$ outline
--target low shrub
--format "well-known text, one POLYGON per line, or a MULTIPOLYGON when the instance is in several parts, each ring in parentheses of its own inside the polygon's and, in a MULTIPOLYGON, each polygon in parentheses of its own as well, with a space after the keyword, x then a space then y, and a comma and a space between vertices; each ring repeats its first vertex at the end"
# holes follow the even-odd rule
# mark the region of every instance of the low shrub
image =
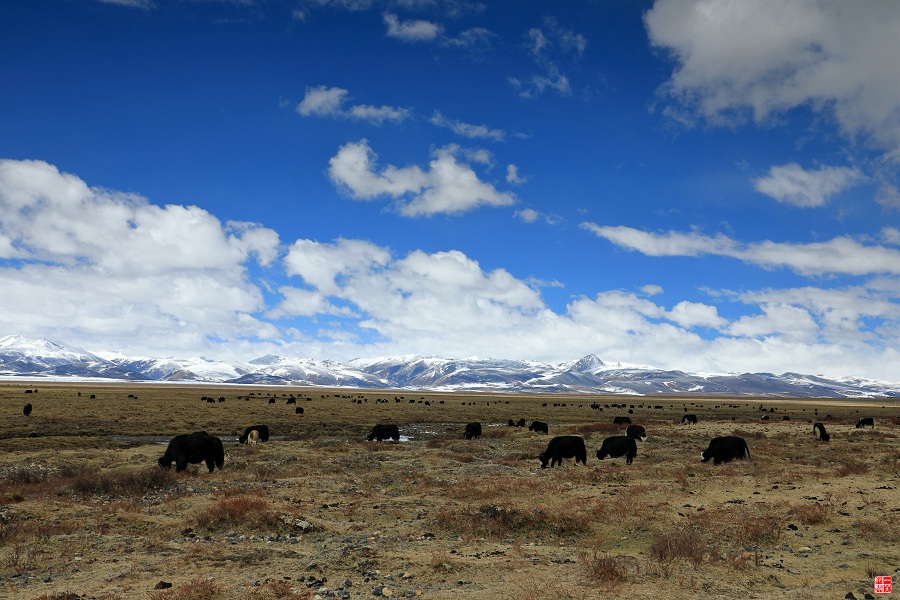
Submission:
POLYGON ((245 496, 230 497, 222 498, 204 511, 197 518, 197 525, 208 530, 213 530, 225 528, 243 527, 254 530, 259 529, 277 529, 282 523, 278 515, 273 511, 269 509, 269 504, 263 497, 245 496))

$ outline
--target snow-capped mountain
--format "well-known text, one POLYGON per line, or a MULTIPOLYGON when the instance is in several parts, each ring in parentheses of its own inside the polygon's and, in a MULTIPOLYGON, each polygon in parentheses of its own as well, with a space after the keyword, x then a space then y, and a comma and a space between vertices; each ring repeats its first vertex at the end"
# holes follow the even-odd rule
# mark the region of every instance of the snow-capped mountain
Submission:
POLYGON ((20 336, 0 337, 0 377, 91 378, 140 381, 292 385, 386 389, 576 393, 648 395, 705 394, 792 397, 900 397, 900 384, 854 377, 830 378, 793 373, 703 374, 661 369, 648 365, 605 361, 594 355, 568 362, 556 364, 533 361, 477 358, 456 359, 435 357, 405 356, 357 359, 346 362, 268 355, 247 362, 223 361, 202 357, 182 359, 171 357, 163 359, 134 357, 108 352, 92 352, 57 341, 27 339, 20 336))

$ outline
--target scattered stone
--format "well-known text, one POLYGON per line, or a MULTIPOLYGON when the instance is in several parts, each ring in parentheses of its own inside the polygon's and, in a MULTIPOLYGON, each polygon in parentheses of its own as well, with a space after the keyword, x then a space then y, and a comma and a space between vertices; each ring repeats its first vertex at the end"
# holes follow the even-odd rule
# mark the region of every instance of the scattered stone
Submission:
POLYGON ((159 590, 171 588, 174 585, 170 582, 168 582, 160 580, 154 587, 155 590, 159 590))
POLYGON ((789 574, 798 575, 800 574, 799 571, 794 570, 792 569, 788 569, 787 571, 789 574))

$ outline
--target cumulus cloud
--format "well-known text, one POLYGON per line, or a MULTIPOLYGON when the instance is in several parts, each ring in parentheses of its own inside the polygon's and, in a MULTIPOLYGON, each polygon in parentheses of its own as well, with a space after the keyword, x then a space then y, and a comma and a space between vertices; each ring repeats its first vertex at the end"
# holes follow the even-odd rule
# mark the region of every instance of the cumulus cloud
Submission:
MULTIPOLYGON (((780 371, 878 376, 894 375, 900 354, 896 333, 900 328, 900 284, 895 271, 879 265, 898 265, 897 250, 842 238, 823 243, 830 255, 814 257, 804 268, 831 273, 823 265, 830 262, 846 273, 853 261, 882 276, 852 287, 712 292, 717 304, 680 299, 668 305, 655 298, 663 289, 651 283, 636 293, 614 290, 572 297, 564 309, 552 310, 541 296, 542 283, 532 276, 521 278, 503 268, 487 269, 461 251, 412 251, 398 257, 388 248, 366 240, 340 239, 329 242, 301 239, 290 244, 282 258, 276 232, 242 221, 224 224, 199 207, 154 204, 141 197, 94 187, 41 161, 0 161, 0 276, 4 282, 0 331, 60 339, 83 345, 159 355, 207 352, 220 356, 241 353, 245 358, 292 348, 294 353, 340 359, 387 354, 474 355, 559 361, 591 353, 626 361, 696 371, 780 371), (287 279, 261 289, 258 277, 270 280, 274 266, 283 266, 287 279), (739 315, 728 319, 718 305, 726 302, 744 306, 739 315)), ((820 252, 820 248, 769 247, 696 234, 641 235, 593 226, 594 231, 666 256, 724 251, 767 266, 804 264, 793 253, 820 252)), ((880 238, 896 247, 897 229, 885 227, 880 238)), ((406 176, 430 181, 431 173, 421 169, 406 176)), ((370 172, 380 186, 387 169, 370 172)), ((399 175, 388 183, 403 188, 399 175)))
POLYGON ((859 276, 878 274, 900 275, 900 251, 880 245, 866 245, 845 235, 824 242, 800 243, 784 243, 765 241, 746 244, 738 242, 721 234, 711 237, 696 233, 667 232, 663 233, 652 233, 623 226, 600 226, 593 223, 582 223, 581 227, 623 248, 638 251, 649 256, 690 256, 713 255, 725 256, 766 267, 785 267, 805 275, 842 274, 859 276))
POLYGON ((900 3, 878 2, 855 5, 850 11, 843 2, 806 0, 788 2, 769 0, 758 3, 744 3, 731 0, 658 0, 645 15, 645 23, 652 45, 670 52, 677 66, 663 91, 678 104, 669 108, 694 114, 713 123, 730 123, 748 116, 760 123, 801 105, 833 117, 844 133, 852 137, 861 136, 890 149, 900 146, 900 86, 900 62, 892 58, 900 55, 900 3))
POLYGON ((286 297, 284 310, 305 314, 318 309, 322 315, 332 314, 338 305, 353 311, 354 321, 342 327, 342 342, 370 354, 431 354, 436 346, 449 356, 473 355, 558 360, 559 347, 576 357, 592 352, 630 362, 701 371, 782 371, 885 374, 871 360, 897 356, 897 346, 886 323, 896 323, 900 312, 893 300, 900 292, 900 286, 862 287, 828 290, 813 288, 751 292, 722 292, 718 300, 745 303, 750 309, 732 321, 722 316, 714 305, 693 301, 680 301, 670 308, 647 298, 663 291, 658 285, 644 286, 643 296, 615 290, 573 298, 562 313, 551 310, 544 302, 536 286, 502 269, 488 271, 460 251, 433 252, 414 251, 396 258, 389 249, 358 240, 339 240, 330 244, 303 240, 293 245, 286 259, 291 274, 299 278, 301 301, 286 297), (360 340, 373 334, 378 342, 364 347, 360 340))
POLYGON ((67 338, 83 329, 101 331, 122 342, 153 339, 172 348, 182 343, 196 347, 210 335, 225 338, 275 336, 276 328, 251 316, 264 305, 261 291, 248 281, 247 268, 252 256, 262 266, 270 265, 277 257, 279 238, 274 231, 249 223, 224 224, 200 207, 175 205, 157 206, 140 197, 91 187, 75 175, 60 172, 56 167, 41 161, 4 160, 0 162, 0 272, 4 281, 4 310, 0 316, 0 330, 28 333, 38 329, 68 332, 67 338))
POLYGON ((379 125, 387 121, 394 122, 400 122, 412 115, 409 109, 389 106, 355 105, 345 108, 345 103, 348 98, 348 90, 336 87, 319 86, 312 88, 307 88, 304 98, 296 107, 296 112, 304 117, 315 116, 353 119, 365 121, 379 125))
POLYGON ((416 165, 399 168, 390 165, 379 170, 377 166, 377 157, 366 140, 343 145, 329 163, 329 175, 334 183, 348 191, 353 199, 370 200, 386 195, 395 199, 398 212, 405 216, 414 217, 438 214, 457 214, 469 211, 481 206, 504 206, 512 204, 517 200, 511 193, 498 191, 493 185, 482 181, 470 166, 458 160, 459 148, 452 145, 437 149, 426 171, 416 165))
POLYGON ((756 179, 754 185, 756 190, 773 198, 780 202, 800 207, 818 207, 823 205, 833 196, 863 179, 863 175, 858 170, 845 167, 825 167, 815 170, 805 170, 795 162, 785 165, 772 167, 767 176, 756 179))

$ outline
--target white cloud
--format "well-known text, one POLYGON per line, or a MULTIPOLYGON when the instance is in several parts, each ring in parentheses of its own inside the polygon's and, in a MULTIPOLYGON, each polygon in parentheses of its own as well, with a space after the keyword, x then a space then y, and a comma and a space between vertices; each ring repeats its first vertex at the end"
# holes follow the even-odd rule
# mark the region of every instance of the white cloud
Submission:
POLYGON ((896 245, 900 245, 900 229, 893 227, 886 227, 881 229, 880 235, 883 241, 888 244, 896 245))
POLYGON ((844 2, 807 0, 787 2, 773 0, 751 3, 728 0, 659 0, 645 15, 645 23, 652 45, 670 51, 677 66, 664 91, 681 104, 673 110, 686 109, 713 123, 733 122, 748 115, 760 123, 801 105, 832 116, 846 135, 853 137, 862 136, 889 149, 900 146, 900 64, 894 57, 900 55, 900 2, 871 2, 854 4, 851 11, 844 2))
POLYGON ((559 217, 534 210, 530 208, 526 208, 514 212, 513 216, 518 219, 526 223, 532 224, 541 221, 549 225, 557 225, 561 220, 559 217))
POLYGON ((455 134, 472 139, 489 139, 495 141, 504 141, 506 136, 505 131, 498 129, 492 129, 484 125, 474 125, 465 123, 458 120, 452 120, 447 118, 438 111, 435 111, 429 121, 432 125, 451 129, 455 134))
POLYGON ((539 212, 529 208, 525 208, 514 213, 514 216, 527 223, 534 223, 541 217, 539 212))
POLYGON ((511 184, 520 185, 525 183, 529 180, 525 177, 520 177, 517 166, 513 164, 509 164, 507 167, 507 172, 506 181, 511 184))
POLYGON ((671 231, 663 234, 655 234, 624 226, 600 226, 590 222, 582 223, 581 227, 624 248, 638 251, 649 256, 698 256, 706 254, 716 254, 733 255, 736 242, 720 234, 713 238, 697 233, 684 233, 671 231))
POLYGON ((396 200, 398 213, 408 217, 429 216, 440 213, 455 214, 469 211, 481 206, 504 206, 515 203, 515 197, 511 193, 500 192, 490 184, 481 181, 471 167, 457 160, 458 146, 449 146, 435 150, 427 171, 415 166, 398 168, 391 165, 376 171, 377 157, 366 140, 342 146, 329 163, 329 175, 334 183, 346 189, 353 198, 366 200, 388 195, 396 200))
MULTIPOLYGON (((682 300, 669 309, 644 297, 620 291, 601 292, 592 297, 576 297, 561 314, 548 309, 535 286, 501 269, 486 271, 475 261, 458 251, 428 253, 416 251, 395 259, 388 249, 357 240, 342 240, 329 244, 300 240, 288 256, 289 272, 300 276, 308 288, 302 310, 319 307, 324 315, 331 314, 337 302, 358 316, 355 324, 340 329, 345 350, 368 354, 434 354, 434 347, 449 356, 482 356, 559 360, 559 348, 575 357, 592 352, 621 360, 696 371, 764 371, 783 372, 885 374, 893 371, 874 359, 898 357, 898 346, 890 328, 866 325, 867 319, 896 324, 900 311, 891 298, 900 294, 900 285, 885 285, 883 290, 861 288, 823 290, 814 288, 723 294, 723 298, 749 305, 751 313, 729 320, 721 316, 714 305, 682 300), (369 330, 381 341, 372 345, 359 345, 369 330), (718 332, 712 339, 699 335, 696 329, 718 332)), ((663 292, 659 286, 649 285, 642 292, 649 296, 663 292)))
POLYGON ((304 98, 297 106, 297 112, 302 116, 308 116, 312 115, 321 116, 330 116, 342 114, 342 105, 348 93, 348 90, 335 87, 318 86, 314 88, 307 88, 304 98))
POLYGON ((725 325, 727 321, 719 316, 716 307, 704 304, 694 302, 682 301, 675 305, 669 313, 668 318, 683 327, 687 328, 700 327, 719 328, 725 325))
POLYGON ((439 25, 428 21, 420 20, 400 21, 395 14, 385 13, 383 17, 387 30, 387 35, 405 42, 424 42, 436 40, 441 34, 443 28, 439 25))
MULTIPOLYGON (((417 249, 397 258, 390 249, 365 240, 341 239, 327 243, 301 239, 290 245, 280 264, 277 233, 256 225, 236 222, 222 225, 214 216, 197 207, 155 205, 140 197, 91 187, 77 177, 40 161, 0 161, 0 275, 3 285, 0 331, 65 340, 85 346, 161 356, 189 352, 244 359, 279 350, 337 359, 388 354, 473 355, 560 361, 592 353, 613 359, 695 371, 787 371, 894 378, 900 353, 900 277, 877 263, 899 265, 895 248, 866 246, 844 237, 822 244, 835 255, 810 259, 806 269, 826 272, 825 263, 866 265, 868 272, 889 274, 852 287, 710 292, 718 302, 745 307, 735 318, 713 304, 678 299, 672 306, 651 298, 663 290, 651 284, 634 294, 615 290, 574 297, 564 309, 555 312, 546 305, 535 276, 520 277, 502 268, 487 269, 459 250, 427 252, 417 249), (249 266, 254 259, 262 265, 282 264, 290 281, 265 286, 279 300, 268 302, 249 266), (317 331, 300 333, 300 322, 311 323, 317 331)), ((592 227, 596 232, 614 234, 661 254, 729 252, 741 259, 772 266, 779 255, 782 264, 796 268, 804 251, 815 255, 822 248, 747 244, 695 234, 627 235, 627 230, 592 227)), ((893 227, 880 232, 887 244, 900 237, 893 227)), ((419 170, 428 182, 433 174, 419 170)))
POLYGON ((304 117, 311 116, 323 116, 361 120, 380 125, 387 121, 394 122, 400 122, 408 118, 412 114, 409 109, 389 106, 355 105, 345 108, 344 106, 349 94, 348 90, 335 87, 318 86, 314 88, 307 88, 304 98, 296 107, 297 113, 304 117))
POLYGON ((762 338, 774 335, 786 341, 811 343, 816 341, 819 328, 812 316, 808 311, 800 307, 781 304, 763 304, 763 315, 745 316, 740 318, 728 327, 728 334, 736 336, 754 338, 762 338))
POLYGON ((866 275, 879 274, 900 274, 900 250, 877 245, 865 245, 849 237, 837 237, 824 242, 801 243, 781 243, 769 241, 742 244, 721 234, 711 237, 695 233, 668 232, 657 234, 622 226, 599 226, 593 223, 581 223, 583 228, 626 249, 638 251, 649 256, 687 256, 720 255, 767 267, 785 267, 806 275, 827 274, 866 275))
POLYGON ((800 207, 816 207, 824 205, 831 197, 863 179, 863 175, 858 170, 845 167, 823 167, 817 170, 805 170, 796 163, 771 167, 768 176, 755 179, 754 184, 756 190, 773 198, 780 202, 800 207))
POLYGON ((273 263, 280 243, 276 232, 250 223, 223 224, 208 212, 195 206, 155 205, 138 196, 92 188, 76 176, 63 173, 45 162, 0 160, 0 260, 0 277, 4 282, 3 309, 0 313, 0 331, 30 332, 53 331, 65 339, 76 338, 83 331, 100 332, 123 346, 144 342, 170 348, 202 346, 211 335, 227 339, 247 336, 264 338, 276 336, 276 328, 251 316, 265 305, 261 291, 248 281, 247 266, 253 255, 261 266, 273 263))

